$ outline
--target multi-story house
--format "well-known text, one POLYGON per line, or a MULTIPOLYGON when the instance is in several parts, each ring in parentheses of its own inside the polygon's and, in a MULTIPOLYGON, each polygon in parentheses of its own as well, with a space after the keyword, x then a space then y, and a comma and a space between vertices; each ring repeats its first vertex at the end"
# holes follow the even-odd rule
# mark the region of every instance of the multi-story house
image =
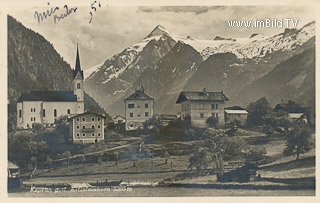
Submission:
POLYGON ((28 128, 32 128, 33 123, 40 123, 46 125, 50 125, 54 124, 55 120, 61 116, 73 114, 79 114, 84 112, 84 91, 83 72, 80 66, 80 59, 79 54, 78 47, 77 45, 76 63, 75 68, 73 72, 73 91, 32 91, 28 94, 22 94, 17 102, 17 128, 24 129, 28 128))
POLYGON ((72 136, 73 143, 78 144, 96 143, 104 140, 104 121, 106 117, 105 115, 100 114, 92 112, 86 112, 84 113, 75 115, 70 117, 69 120, 70 126, 70 133, 72 136))
POLYGON ((207 92, 205 87, 202 92, 182 91, 179 96, 176 102, 177 104, 181 104, 181 110, 180 114, 181 116, 181 120, 185 120, 190 119, 192 125, 202 127, 207 127, 206 122, 209 117, 213 117, 218 119, 218 126, 224 126, 225 122, 224 113, 224 109, 225 105, 229 100, 224 94, 223 92, 207 92))
POLYGON ((140 128, 143 128, 143 123, 152 117, 154 112, 154 99, 144 93, 144 89, 142 86, 141 88, 137 90, 131 95, 124 100, 125 104, 125 110, 126 130, 128 131, 132 130, 136 130, 140 128))
POLYGON ((244 124, 246 124, 247 119, 248 115, 248 111, 245 109, 239 106, 231 106, 233 107, 229 107, 225 108, 225 120, 226 124, 232 123, 232 122, 236 120, 240 121, 244 124))

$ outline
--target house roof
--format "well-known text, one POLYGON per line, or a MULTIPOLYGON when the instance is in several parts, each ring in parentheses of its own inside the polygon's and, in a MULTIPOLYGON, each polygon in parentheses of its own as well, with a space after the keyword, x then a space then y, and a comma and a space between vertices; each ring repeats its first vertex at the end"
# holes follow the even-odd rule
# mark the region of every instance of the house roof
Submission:
POLYGON ((95 115, 100 116, 106 118, 106 116, 102 114, 100 114, 95 112, 87 111, 88 112, 84 112, 84 113, 71 116, 69 119, 71 119, 85 115, 95 115))
POLYGON ((77 101, 77 96, 72 92, 74 91, 32 91, 28 94, 22 94, 20 97, 17 102, 28 101, 77 101))
POLYGON ((138 90, 137 90, 131 95, 125 99, 124 100, 124 101, 129 100, 154 100, 153 98, 145 94, 143 88, 142 88, 138 90))
POLYGON ((19 167, 15 164, 10 161, 8 161, 8 168, 11 169, 19 169, 19 167))
POLYGON ((177 104, 186 101, 229 101, 229 99, 225 96, 223 92, 196 92, 186 91, 182 91, 179 96, 176 102, 177 104))
POLYGON ((277 104, 275 108, 274 109, 275 112, 277 112, 281 110, 286 112, 289 113, 307 113, 309 108, 307 107, 301 107, 300 105, 293 102, 289 102, 287 103, 283 103, 277 104))
POLYGON ((113 119, 116 119, 120 117, 121 118, 125 119, 126 118, 120 115, 116 115, 113 119))
POLYGON ((159 118, 162 120, 174 120, 178 118, 177 115, 166 114, 163 114, 159 115, 159 118))
POLYGON ((247 110, 239 106, 232 106, 230 107, 226 107, 225 110, 247 110))
POLYGON ((248 111, 244 110, 231 110, 225 109, 225 112, 228 114, 248 114, 248 111))

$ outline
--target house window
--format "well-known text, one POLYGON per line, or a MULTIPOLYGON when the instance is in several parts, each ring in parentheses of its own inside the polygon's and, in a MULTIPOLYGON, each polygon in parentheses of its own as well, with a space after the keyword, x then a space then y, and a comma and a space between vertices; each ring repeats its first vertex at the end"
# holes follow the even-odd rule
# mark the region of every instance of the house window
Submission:
POLYGON ((133 113, 130 113, 130 117, 133 117, 133 113))
POLYGON ((98 117, 97 120, 100 121, 100 117, 98 117))
POLYGON ((92 129, 96 128, 94 127, 96 126, 92 125, 92 129))
POLYGON ((84 132, 82 135, 84 138, 86 136, 84 132))
POLYGON ((211 104, 211 108, 214 109, 215 109, 215 104, 211 104))
POLYGON ((27 128, 29 128, 29 124, 27 124, 27 128))
POLYGON ((98 137, 102 136, 101 135, 101 133, 98 133, 98 137))
POLYGON ((81 126, 77 125, 77 129, 80 129, 80 127, 81 126))
POLYGON ((31 112, 33 112, 33 108, 31 108, 31 112))
POLYGON ((140 108, 140 104, 137 104, 137 108, 140 108))
POLYGON ((99 130, 101 127, 100 125, 97 126, 99 130))
POLYGON ((93 116, 91 120, 92 120, 93 123, 95 120, 95 118, 93 116))
POLYGON ((43 117, 46 117, 46 113, 44 108, 43 111, 43 117))
POLYGON ((36 121, 36 118, 34 116, 34 121, 36 121))
POLYGON ((22 110, 19 110, 19 118, 23 117, 22 116, 22 110))
POLYGON ((204 104, 200 104, 200 109, 203 109, 204 108, 204 104))
POLYGON ((215 113, 212 113, 212 117, 215 118, 215 113))
POLYGON ((128 108, 134 108, 134 104, 128 104, 128 108))
POLYGON ((218 116, 218 113, 216 113, 216 118, 220 118, 218 116))
POLYGON ((218 109, 218 104, 216 104, 216 109, 218 109))
POLYGON ((80 89, 81 87, 80 83, 77 83, 77 89, 80 89))
POLYGON ((200 118, 204 118, 204 113, 200 113, 200 118))
POLYGON ((80 120, 80 118, 77 118, 76 121, 79 122, 80 120))
POLYGON ((58 110, 54 109, 54 117, 57 117, 57 111, 58 110))
POLYGON ((148 112, 145 112, 145 117, 148 117, 148 112))
POLYGON ((145 108, 148 108, 148 103, 145 103, 145 108))
POLYGON ((130 124, 130 127, 133 128, 135 126, 132 124, 130 124))
POLYGON ((76 136, 79 137, 80 137, 80 134, 78 132, 76 136))
POLYGON ((82 126, 82 129, 85 129, 85 126, 82 126))
POLYGON ((92 137, 96 136, 95 135, 95 133, 92 133, 92 137))
POLYGON ((85 117, 83 117, 82 120, 84 123, 86 121, 85 117))
POLYGON ((33 121, 33 117, 31 117, 31 121, 33 121))
POLYGON ((67 114, 70 114, 70 109, 67 109, 67 114))
POLYGON ((33 111, 34 113, 36 109, 34 107, 33 111))
POLYGON ((139 114, 138 112, 137 117, 140 117, 140 113, 139 114))

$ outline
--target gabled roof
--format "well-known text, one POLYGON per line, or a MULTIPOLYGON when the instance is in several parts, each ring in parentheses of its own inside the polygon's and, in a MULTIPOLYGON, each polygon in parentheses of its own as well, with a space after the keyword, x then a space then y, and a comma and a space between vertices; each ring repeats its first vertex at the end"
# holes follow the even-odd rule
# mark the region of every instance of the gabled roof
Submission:
POLYGON ((104 118, 106 118, 106 116, 102 114, 101 114, 94 112, 88 111, 81 114, 78 114, 70 117, 69 119, 71 119, 85 115, 93 115, 100 116, 104 118))
POLYGON ((205 92, 201 91, 201 92, 182 91, 179 96, 176 102, 177 104, 186 101, 229 101, 229 99, 225 96, 223 92, 205 92))
POLYGON ((226 107, 225 110, 247 110, 239 106, 232 106, 230 107, 226 107))
POLYGON ((289 102, 287 103, 283 103, 277 104, 275 108, 274 109, 275 112, 277 112, 281 110, 286 112, 289 113, 307 113, 309 108, 307 107, 301 107, 300 105, 293 102, 289 102))
POLYGON ((113 119, 115 119, 119 117, 124 119, 126 118, 120 115, 116 115, 113 119))
POLYGON ((8 161, 8 168, 11 169, 19 169, 19 167, 17 165, 10 161, 8 161))
POLYGON ((137 90, 131 95, 125 99, 124 100, 124 101, 129 100, 154 100, 153 98, 149 96, 144 93, 143 89, 139 89, 141 90, 137 90))
POLYGON ((18 100, 17 102, 28 101, 66 101, 70 102, 77 101, 77 97, 74 93, 73 91, 31 91, 30 94, 22 94, 18 100))

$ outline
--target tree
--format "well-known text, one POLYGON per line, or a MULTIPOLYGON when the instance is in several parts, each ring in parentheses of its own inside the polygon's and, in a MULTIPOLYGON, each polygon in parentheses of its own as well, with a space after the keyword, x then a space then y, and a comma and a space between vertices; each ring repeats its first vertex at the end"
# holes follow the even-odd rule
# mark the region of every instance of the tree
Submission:
POLYGON ((284 154, 287 155, 296 154, 296 161, 300 160, 299 159, 300 154, 307 152, 313 148, 314 146, 314 142, 310 128, 306 125, 302 123, 297 123, 295 127, 289 133, 287 137, 286 146, 285 144, 284 154))
POLYGON ((32 178, 36 171, 37 167, 38 164, 37 159, 36 157, 32 156, 29 161, 29 165, 30 173, 29 175, 30 179, 32 178))
POLYGON ((69 165, 69 160, 71 156, 72 156, 70 151, 68 150, 66 151, 61 155, 66 159, 66 165, 69 165))
POLYGON ((210 117, 206 120, 206 124, 210 127, 214 127, 215 128, 219 122, 219 119, 215 117, 212 116, 210 117))
POLYGON ((50 156, 47 156, 47 158, 46 163, 48 167, 48 170, 50 173, 51 169, 51 168, 53 160, 50 156))
POLYGON ((189 160, 189 164, 188 168, 192 169, 191 170, 195 167, 197 170, 198 175, 202 169, 207 169, 207 166, 208 168, 210 162, 212 162, 212 157, 208 150, 209 149, 202 148, 198 147, 195 152, 190 156, 189 160))
POLYGON ((248 125, 256 126, 257 125, 262 125, 266 123, 266 120, 269 114, 271 113, 272 109, 269 104, 268 100, 264 97, 263 97, 258 100, 258 101, 251 103, 250 104, 248 108, 249 112, 247 122, 248 125))
POLYGON ((69 131, 69 124, 67 120, 69 118, 66 116, 63 116, 59 117, 59 118, 55 120, 56 128, 55 126, 57 137, 60 137, 58 138, 62 139, 66 142, 67 142, 71 141, 69 139, 70 136, 69 131))
POLYGON ((35 131, 37 136, 40 136, 42 133, 44 129, 44 126, 40 123, 33 123, 32 125, 32 129, 35 131))

